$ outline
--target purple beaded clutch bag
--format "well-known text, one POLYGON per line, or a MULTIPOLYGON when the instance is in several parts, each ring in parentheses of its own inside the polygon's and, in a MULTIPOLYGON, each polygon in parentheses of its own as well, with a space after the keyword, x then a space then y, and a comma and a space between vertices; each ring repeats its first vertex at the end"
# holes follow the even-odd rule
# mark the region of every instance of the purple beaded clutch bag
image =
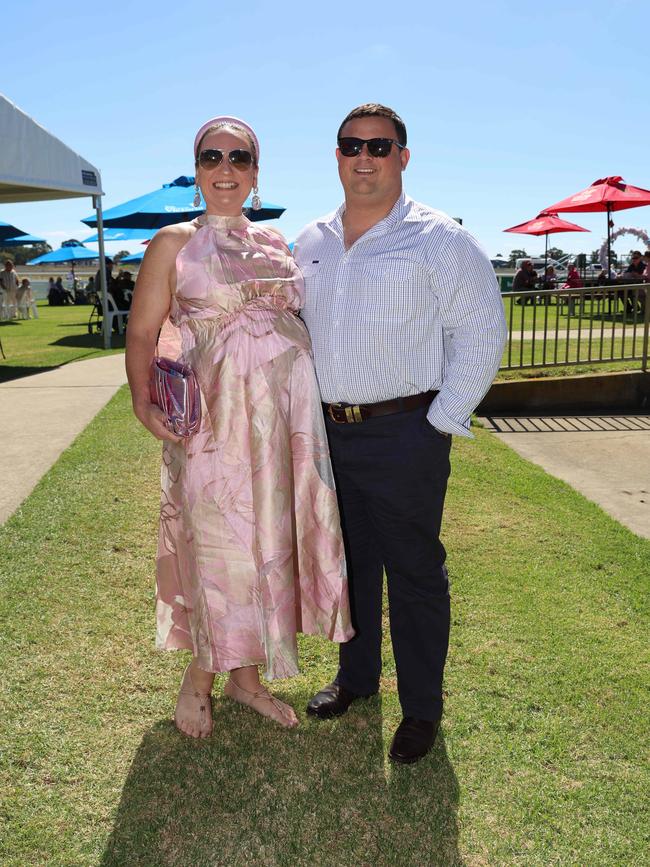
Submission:
POLYGON ((190 366, 168 358, 155 356, 152 363, 150 386, 151 401, 159 407, 166 416, 166 426, 175 434, 182 437, 190 437, 199 429, 201 420, 201 393, 195 373, 190 366))

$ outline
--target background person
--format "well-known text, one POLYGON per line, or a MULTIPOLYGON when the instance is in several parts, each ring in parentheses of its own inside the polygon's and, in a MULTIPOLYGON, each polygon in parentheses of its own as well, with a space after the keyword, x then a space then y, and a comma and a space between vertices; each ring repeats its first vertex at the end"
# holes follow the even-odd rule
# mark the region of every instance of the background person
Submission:
POLYGON ((63 284, 61 275, 56 278, 55 285, 57 297, 61 299, 61 304, 74 304, 74 297, 70 291, 63 284))
POLYGON ((643 278, 646 266, 640 251, 634 251, 631 256, 629 262, 622 275, 623 279, 628 279, 632 282, 640 280, 643 278))
MULTIPOLYGON (((557 275, 554 266, 546 266, 545 272, 541 280, 539 288, 546 291, 554 291, 557 287, 557 275)), ((546 305, 550 304, 551 299, 551 295, 544 295, 543 300, 546 305)))
POLYGON ((650 250, 648 250, 644 253, 643 258, 644 266, 645 266, 643 274, 645 282, 650 282, 650 250))
POLYGON ((562 287, 564 289, 582 288, 583 282, 577 267, 575 263, 571 263, 568 267, 567 277, 565 282, 562 287))
MULTIPOLYGON (((645 281, 646 263, 643 256, 640 251, 633 251, 630 261, 622 275, 623 282, 637 283, 645 281)), ((624 291, 627 312, 631 315, 644 312, 646 291, 642 289, 631 288, 631 289, 624 291)))
MULTIPOLYGON (((113 262, 110 257, 105 257, 104 261, 107 291, 112 292, 113 281, 112 270, 113 262)), ((101 301, 101 282, 100 278, 102 270, 98 269, 94 277, 95 291, 98 293, 101 301)))
POLYGON ((253 208, 257 202, 259 143, 251 127, 236 118, 220 117, 203 124, 195 139, 196 182, 206 202, 207 213, 191 222, 162 228, 148 246, 139 273, 127 334, 127 370, 136 417, 157 437, 163 440, 163 485, 157 571, 158 648, 191 650, 193 658, 183 677, 175 714, 176 727, 191 737, 207 737, 213 728, 209 702, 215 672, 229 672, 224 694, 289 728, 297 724, 296 712, 261 686, 258 666, 264 665, 268 679, 291 676, 298 672, 296 634, 299 630, 342 642, 352 637, 344 556, 335 491, 307 330, 296 314, 303 303, 303 281, 283 238, 276 230, 248 220, 242 213, 242 205, 253 188, 253 208), (159 330, 168 314, 182 334, 183 360, 195 369, 206 407, 200 430, 186 443, 166 429, 161 411, 149 401, 149 372, 159 330))
POLYGON ((570 263, 568 267, 567 277, 565 282, 562 287, 563 290, 568 290, 568 299, 566 299, 568 304, 568 313, 570 317, 575 314, 575 305, 576 297, 570 290, 582 288, 583 286, 583 282, 577 267, 575 263, 570 263))
MULTIPOLYGON (((512 292, 518 292, 531 291, 535 289, 537 281, 537 273, 533 268, 531 260, 527 259, 522 261, 520 268, 516 272, 513 281, 512 292)), ((525 305, 534 303, 534 296, 523 296, 516 299, 516 303, 525 305)))
MULTIPOLYGON (((30 318, 30 314, 32 310, 33 298, 30 281, 26 278, 23 278, 17 291, 17 309, 19 318, 26 320, 30 318)), ((38 318, 34 310, 35 314, 34 318, 38 318)))
POLYGON ((0 274, 0 287, 3 293, 3 304, 5 318, 16 318, 17 300, 17 293, 19 286, 19 278, 11 259, 6 259, 4 263, 4 267, 0 274))

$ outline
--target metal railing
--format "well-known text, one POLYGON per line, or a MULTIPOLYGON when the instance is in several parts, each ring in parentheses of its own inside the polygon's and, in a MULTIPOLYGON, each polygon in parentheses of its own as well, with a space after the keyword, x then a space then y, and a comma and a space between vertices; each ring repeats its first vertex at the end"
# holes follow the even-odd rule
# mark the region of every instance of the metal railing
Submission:
POLYGON ((508 327, 508 340, 500 369, 506 370, 620 362, 639 361, 642 370, 647 372, 650 322, 650 283, 565 290, 537 290, 502 293, 508 327))

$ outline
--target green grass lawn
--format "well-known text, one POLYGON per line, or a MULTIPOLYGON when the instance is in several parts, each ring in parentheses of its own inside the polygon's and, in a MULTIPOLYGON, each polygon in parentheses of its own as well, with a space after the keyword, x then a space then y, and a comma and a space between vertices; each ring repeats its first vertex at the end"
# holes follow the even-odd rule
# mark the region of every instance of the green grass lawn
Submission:
POLYGON ((571 489, 527 463, 482 429, 474 443, 456 441, 444 531, 452 586, 453 625, 446 681, 446 710, 440 736, 431 754, 414 767, 392 767, 385 754, 399 718, 393 659, 386 641, 382 696, 354 705, 344 718, 326 723, 306 719, 304 705, 335 671, 336 648, 316 638, 301 639, 302 675, 275 685, 279 695, 297 707, 302 725, 289 733, 244 708, 216 698, 213 738, 197 743, 177 734, 170 720, 185 656, 154 651, 153 574, 159 483, 159 445, 132 419, 128 391, 123 388, 58 462, 19 511, 0 530, 1 701, 0 728, 3 831, 0 835, 0 862, 6 867, 76 865, 183 867, 210 865, 325 865, 413 865, 417 867, 573 865, 647 865, 648 819, 647 609, 650 543, 633 535, 571 489))
MULTIPOLYGON (((551 303, 544 305, 540 303, 535 306, 531 304, 525 305, 514 303, 510 296, 504 296, 503 299, 506 322, 515 334, 522 330, 527 331, 532 330, 534 326, 538 329, 542 327, 546 317, 549 327, 555 327, 556 320, 560 322, 562 327, 566 327, 565 323, 569 317, 572 328, 577 328, 582 314, 582 328, 592 316, 600 329, 601 321, 607 330, 615 323, 620 329, 624 318, 629 328, 636 318, 632 314, 623 312, 623 301, 614 309, 614 305, 608 306, 607 300, 592 300, 586 296, 581 315, 578 299, 574 298, 574 311, 570 317, 568 304, 564 301, 558 305, 554 296, 551 303)), ((643 328, 643 314, 637 312, 636 319, 639 327, 643 328)))
POLYGON ((39 320, 17 320, 0 322, 0 335, 6 359, 0 358, 0 382, 40 372, 73 361, 78 361, 124 349, 124 337, 114 334, 112 338, 112 350, 103 350, 103 338, 101 334, 89 334, 88 323, 92 309, 91 305, 52 307, 41 301, 38 305, 39 320))

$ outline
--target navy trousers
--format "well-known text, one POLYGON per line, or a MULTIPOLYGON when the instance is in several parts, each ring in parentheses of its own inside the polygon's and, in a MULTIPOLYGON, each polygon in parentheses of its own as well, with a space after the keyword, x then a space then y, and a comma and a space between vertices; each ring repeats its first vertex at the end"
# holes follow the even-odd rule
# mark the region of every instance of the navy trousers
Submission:
POLYGON ((326 416, 327 430, 338 495, 349 575, 352 616, 357 635, 341 646, 337 682, 355 694, 368 695, 378 691, 381 667, 383 571, 387 576, 391 640, 396 663, 399 699, 404 715, 426 720, 438 719, 442 711, 442 681, 449 640, 450 606, 444 547, 439 538, 447 482, 450 470, 449 457, 451 438, 439 434, 426 420, 426 407, 371 419, 359 423, 337 424, 326 416))

